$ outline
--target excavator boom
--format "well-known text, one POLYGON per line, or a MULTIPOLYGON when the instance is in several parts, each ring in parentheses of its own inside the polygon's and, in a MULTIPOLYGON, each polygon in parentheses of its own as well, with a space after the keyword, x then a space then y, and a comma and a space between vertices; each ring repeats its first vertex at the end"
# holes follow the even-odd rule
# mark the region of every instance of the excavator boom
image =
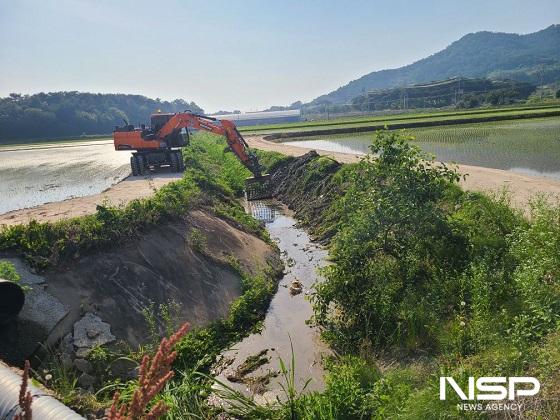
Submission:
POLYGON ((123 127, 116 128, 113 134, 116 150, 134 150, 131 164, 133 175, 141 174, 150 166, 160 166, 168 164, 175 170, 183 170, 184 166, 181 153, 177 148, 188 144, 188 130, 202 130, 224 136, 229 148, 249 170, 254 176, 246 180, 246 191, 248 200, 271 198, 270 175, 263 175, 263 169, 259 162, 256 154, 249 149, 248 145, 232 121, 226 120, 218 120, 214 118, 186 111, 181 113, 169 114, 153 114, 151 118, 152 122, 150 129, 144 127, 136 128, 127 124, 123 127))

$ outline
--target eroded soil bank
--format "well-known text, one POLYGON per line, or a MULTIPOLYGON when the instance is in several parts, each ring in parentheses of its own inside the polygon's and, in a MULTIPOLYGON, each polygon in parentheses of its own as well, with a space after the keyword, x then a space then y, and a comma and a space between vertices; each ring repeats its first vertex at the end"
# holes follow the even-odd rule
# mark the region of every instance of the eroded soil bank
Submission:
MULTIPOLYGON (((10 363, 19 364, 38 350, 39 343, 53 344, 62 338, 75 333, 75 324, 91 314, 110 326, 109 342, 102 343, 100 331, 107 327, 98 322, 90 331, 88 344, 108 344, 124 341, 133 348, 151 340, 145 312, 153 312, 158 329, 163 330, 166 322, 158 310, 160 305, 167 305, 176 324, 188 322, 195 326, 205 325, 211 321, 226 316, 231 303, 242 293, 240 275, 230 264, 234 260, 244 272, 256 273, 268 266, 279 272, 282 267, 277 250, 257 237, 242 230, 207 210, 191 210, 183 220, 157 226, 128 241, 124 245, 70 260, 37 276, 21 263, 19 271, 25 274, 22 280, 31 284, 34 289, 31 296, 40 292, 39 301, 52 308, 55 302, 59 310, 45 326, 35 325, 47 320, 37 312, 42 310, 37 299, 29 298, 22 313, 31 319, 20 319, 0 331, 0 357, 10 363)), ((15 257, 6 255, 0 257, 15 257)))

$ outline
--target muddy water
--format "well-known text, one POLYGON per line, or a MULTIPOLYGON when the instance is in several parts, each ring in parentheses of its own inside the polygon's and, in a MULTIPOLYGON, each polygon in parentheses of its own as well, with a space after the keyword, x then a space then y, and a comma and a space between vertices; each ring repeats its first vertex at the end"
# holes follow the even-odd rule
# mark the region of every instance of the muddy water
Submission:
POLYGON ((111 142, 95 142, 91 141, 70 146, 66 145, 52 146, 41 148, 0 150, 0 214, 13 210, 31 207, 50 202, 61 201, 69 198, 89 195, 101 192, 126 177, 130 173, 129 165, 130 153, 115 151, 111 142))
POLYGON ((295 374, 296 385, 299 391, 308 379, 312 379, 306 390, 318 390, 323 388, 322 378, 324 374, 321 363, 322 358, 330 353, 327 346, 321 341, 317 330, 307 325, 306 321, 312 316, 312 308, 308 298, 312 285, 319 280, 318 269, 326 264, 327 250, 312 242, 304 230, 298 228, 288 209, 274 202, 250 202, 249 209, 254 216, 264 222, 272 238, 280 248, 286 268, 286 274, 280 281, 277 293, 272 299, 261 333, 251 335, 223 354, 226 365, 233 360, 218 377, 219 380, 236 389, 268 401, 274 400, 276 395, 283 396, 279 383, 284 383, 281 375, 270 378, 270 384, 254 384, 255 379, 262 378, 268 374, 278 372, 280 356, 288 366, 292 357, 290 339, 293 346, 296 367, 295 374), (228 375, 235 374, 237 368, 249 357, 265 350, 268 362, 245 376, 242 382, 232 382, 227 379, 228 375), (293 280, 298 280, 303 286, 302 293, 293 295, 290 290, 293 280))

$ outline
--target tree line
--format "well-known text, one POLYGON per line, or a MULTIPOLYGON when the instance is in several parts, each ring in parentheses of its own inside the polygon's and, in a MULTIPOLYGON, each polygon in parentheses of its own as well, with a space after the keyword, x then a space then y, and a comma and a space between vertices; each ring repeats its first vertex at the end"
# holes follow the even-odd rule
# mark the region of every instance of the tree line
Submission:
POLYGON ((126 121, 131 124, 148 123, 150 114, 158 110, 165 112, 179 112, 188 109, 200 113, 204 112, 196 103, 178 99, 171 101, 165 101, 158 98, 152 99, 141 95, 119 94, 104 94, 84 93, 74 91, 64 92, 41 93, 30 95, 24 95, 13 93, 4 98, 0 98, 0 142, 5 142, 12 139, 32 139, 87 135, 106 134, 112 132, 114 126, 121 125, 126 121))

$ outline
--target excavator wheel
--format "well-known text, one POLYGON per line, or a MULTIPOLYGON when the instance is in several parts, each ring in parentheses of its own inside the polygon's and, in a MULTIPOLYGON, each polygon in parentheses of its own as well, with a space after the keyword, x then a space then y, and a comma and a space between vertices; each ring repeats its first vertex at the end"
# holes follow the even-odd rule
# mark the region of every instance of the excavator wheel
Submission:
POLYGON ((144 175, 146 174, 148 169, 146 159, 143 155, 137 155, 137 159, 139 168, 139 172, 138 170, 139 175, 144 175))
POLYGON ((265 199, 272 198, 272 194, 271 175, 262 175, 264 176, 247 178, 245 182, 245 187, 247 200, 251 201, 254 200, 261 200, 265 199))
POLYGON ((172 172, 183 172, 185 168, 185 167, 181 152, 177 150, 170 153, 170 160, 172 172))
POLYGON ((172 172, 179 172, 180 170, 180 165, 178 153, 176 151, 172 151, 170 155, 170 159, 171 167, 172 172))
POLYGON ((130 161, 132 173, 133 176, 138 176, 140 173, 139 163, 137 157, 137 155, 132 155, 130 159, 130 161))

